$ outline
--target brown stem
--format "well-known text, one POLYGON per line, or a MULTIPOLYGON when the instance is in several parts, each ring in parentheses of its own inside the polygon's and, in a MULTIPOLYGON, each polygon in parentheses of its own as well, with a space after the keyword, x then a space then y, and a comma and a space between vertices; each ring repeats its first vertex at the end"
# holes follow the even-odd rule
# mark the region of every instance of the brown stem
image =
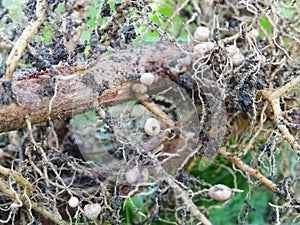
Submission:
POLYGON ((268 187, 268 188, 274 192, 278 191, 277 190, 277 185, 263 175, 257 170, 253 168, 241 161, 241 159, 237 157, 226 151, 226 148, 222 147, 223 148, 219 148, 218 153, 220 155, 224 158, 230 162, 234 164, 238 167, 244 172, 246 172, 250 174, 253 177, 257 179, 263 184, 268 187))
MULTIPOLYGON (((49 121, 49 116, 51 120, 68 118, 73 115, 87 111, 91 109, 95 100, 102 104, 108 104, 114 101, 119 102, 133 97, 130 88, 130 81, 124 76, 137 75, 137 67, 142 72, 156 65, 160 71, 167 70, 169 60, 180 54, 180 50, 171 44, 163 43, 157 43, 159 44, 146 46, 142 48, 138 48, 126 50, 106 56, 100 59, 95 65, 88 69, 64 76, 57 77, 55 81, 49 77, 44 75, 34 79, 17 81, 13 80, 12 84, 12 88, 18 97, 18 103, 12 103, 8 105, 1 105, 0 110, 0 132, 14 130, 26 126, 25 117, 29 114, 31 123, 35 124, 49 121), (109 88, 102 92, 100 90, 103 86, 106 80, 109 84, 109 88)), ((0 92, 4 92, 3 87, 0 87, 0 92)))

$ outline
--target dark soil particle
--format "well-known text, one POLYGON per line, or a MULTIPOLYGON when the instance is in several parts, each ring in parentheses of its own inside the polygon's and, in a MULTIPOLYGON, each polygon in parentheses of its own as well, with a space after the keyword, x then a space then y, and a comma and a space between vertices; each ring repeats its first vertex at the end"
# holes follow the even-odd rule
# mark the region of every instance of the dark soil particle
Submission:
POLYGON ((177 59, 174 59, 170 61, 169 64, 170 67, 175 67, 177 63, 177 59))
POLYGON ((255 88, 259 90, 261 90, 266 86, 266 82, 262 79, 261 78, 257 78, 255 85, 255 88))
POLYGON ((0 104, 4 105, 8 105, 12 102, 11 101, 17 102, 17 95, 13 92, 12 88, 12 84, 11 81, 5 81, 3 82, 2 83, 2 84, 4 91, 1 91, 0 94, 0 104))
POLYGON ((178 173, 175 178, 180 182, 186 185, 187 185, 188 181, 189 181, 189 177, 185 171, 181 170, 179 171, 178 172, 178 173))
POLYGON ((26 50, 27 58, 27 60, 31 63, 33 67, 36 67, 38 71, 49 69, 51 65, 55 65, 59 64, 59 62, 68 60, 69 54, 69 53, 66 47, 63 43, 59 43, 53 44, 55 43, 50 43, 45 46, 38 46, 36 42, 35 44, 34 42, 30 45, 35 46, 34 49, 35 49, 34 53, 28 50, 26 50))
POLYGON ((134 26, 130 24, 131 25, 126 26, 122 31, 122 32, 125 37, 125 42, 126 44, 131 43, 132 40, 136 38, 137 34, 136 36, 135 28, 134 26))
POLYGON ((250 94, 248 90, 248 92, 246 91, 242 91, 241 96, 240 94, 240 99, 244 106, 250 106, 251 102, 252 102, 252 98, 251 93, 250 94))
POLYGON ((89 73, 85 74, 82 78, 82 82, 87 86, 93 88, 93 90, 97 90, 98 85, 93 74, 89 73))
POLYGON ((86 40, 84 43, 77 43, 74 48, 74 53, 77 54, 75 53, 80 53, 84 52, 85 49, 87 45, 87 44, 86 40))
POLYGON ((53 50, 53 55, 52 64, 56 65, 57 64, 61 61, 66 61, 68 59, 69 55, 69 53, 66 48, 64 44, 60 43, 59 43, 57 44, 56 44, 53 50))
POLYGON ((43 97, 51 97, 53 96, 55 91, 54 87, 50 86, 45 86, 37 90, 37 94, 43 97))
POLYGON ((116 210, 121 209, 122 203, 122 198, 119 196, 114 196, 112 200, 112 204, 111 207, 116 210))
POLYGON ((24 13, 30 22, 31 21, 36 20, 35 10, 36 8, 36 1, 26 1, 28 2, 24 5, 23 10, 24 13))
POLYGON ((11 101, 9 97, 5 91, 0 91, 0 105, 8 105, 12 102, 11 101))
POLYGON ((94 75, 90 73, 86 73, 82 78, 82 82, 87 86, 93 89, 93 92, 98 92, 100 96, 101 95, 103 91, 109 88, 109 82, 104 80, 102 83, 103 84, 98 84, 96 80, 95 79, 94 75))
POLYGON ((111 10, 109 5, 106 0, 103 4, 103 5, 100 12, 100 16, 103 17, 110 16, 111 14, 111 10))
POLYGON ((7 66, 6 63, 2 63, 4 64, 1 64, 0 69, 0 78, 2 78, 6 71, 7 66))
POLYGON ((95 177, 94 177, 89 174, 80 174, 76 176, 74 180, 73 185, 82 188, 87 188, 96 186, 100 184, 100 181, 102 181, 105 179, 101 177, 97 177, 99 178, 99 180, 94 178, 97 178, 95 177))
POLYGON ((185 73, 181 75, 180 75, 177 80, 178 84, 179 84, 188 89, 193 89, 194 85, 193 83, 193 79, 192 79, 190 74, 189 73, 185 73))
POLYGON ((98 43, 100 38, 96 31, 93 31, 90 38, 90 47, 93 49, 97 47, 98 43))

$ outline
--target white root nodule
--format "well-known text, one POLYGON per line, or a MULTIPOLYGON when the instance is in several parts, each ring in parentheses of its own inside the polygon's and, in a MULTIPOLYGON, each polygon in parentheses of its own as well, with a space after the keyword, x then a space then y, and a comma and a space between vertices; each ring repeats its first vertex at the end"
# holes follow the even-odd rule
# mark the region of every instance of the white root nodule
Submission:
POLYGON ((213 199, 217 201, 225 201, 232 197, 232 190, 228 187, 226 185, 220 184, 218 184, 213 186, 208 190, 208 195, 213 199))
POLYGON ((69 199, 68 203, 70 207, 74 208, 78 206, 79 204, 79 199, 77 197, 73 196, 69 199))
POLYGON ((153 83, 155 79, 154 75, 151 73, 145 73, 141 75, 140 80, 141 84, 145 85, 146 86, 151 86, 153 83))
POLYGON ((160 124, 158 120, 154 118, 148 118, 144 126, 144 129, 145 133, 151 136, 155 136, 159 134, 160 130, 160 124))

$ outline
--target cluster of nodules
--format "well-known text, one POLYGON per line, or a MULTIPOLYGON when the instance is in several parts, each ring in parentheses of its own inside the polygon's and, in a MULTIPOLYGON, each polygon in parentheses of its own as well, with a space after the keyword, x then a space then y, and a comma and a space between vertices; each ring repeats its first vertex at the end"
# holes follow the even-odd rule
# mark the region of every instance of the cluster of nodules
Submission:
MULTIPOLYGON (((226 201, 232 197, 233 195, 234 190, 222 184, 218 184, 213 186, 208 190, 208 196, 212 199, 216 201, 226 201)), ((91 219, 96 219, 101 212, 102 210, 102 206, 98 203, 89 203, 84 206, 83 211, 86 216, 91 219)), ((136 182, 138 176, 140 176, 140 172, 139 172, 137 167, 133 167, 132 171, 128 171, 126 174, 126 178, 131 182, 128 183, 132 183, 136 182)), ((80 204, 79 198, 75 196, 71 196, 68 202, 69 207, 74 208, 78 207, 80 204)), ((240 190, 237 191, 241 192, 240 190)), ((149 175, 144 175, 147 176, 149 175)))
MULTIPOLYGON (((138 182, 147 182, 149 179, 149 173, 147 168, 136 165, 135 166, 128 168, 125 173, 125 177, 126 181, 130 184, 135 184, 138 182)), ((133 84, 131 88, 132 91, 137 95, 143 95, 147 93, 148 89, 156 80, 156 78, 154 74, 150 73, 145 73, 140 76, 139 82, 133 84)), ((152 137, 156 136, 160 133, 161 129, 161 126, 159 120, 153 117, 150 117, 145 121, 144 126, 144 133, 152 137)), ((144 110, 144 107, 140 107, 136 109, 144 110)), ((137 112, 135 112, 135 114, 140 114, 137 112)))
MULTIPOLYGON (((145 73, 141 75, 141 76, 138 83, 134 83, 131 88, 134 93, 139 94, 146 94, 148 90, 148 87, 152 85, 155 81, 156 78, 155 78, 154 74, 150 73, 145 73)), ((155 136, 159 134, 160 130, 160 124, 158 120, 155 118, 151 117, 147 119, 144 126, 144 131, 147 135, 151 136, 155 136)))
MULTIPOLYGON (((211 52, 217 47, 217 44, 209 40, 210 33, 210 29, 204 26, 199 26, 194 33, 194 41, 199 44, 194 45, 194 55, 198 58, 204 59, 208 57, 211 52)), ((226 53, 231 62, 233 66, 238 66, 244 61, 244 57, 239 48, 234 44, 225 46, 226 53)), ((253 29, 246 35, 253 40, 255 41, 259 34, 257 30, 253 29)))
MULTIPOLYGON (((83 211, 86 216, 91 219, 96 219, 100 213, 102 209, 101 205, 97 203, 89 203, 91 204, 86 204, 83 209, 83 211)), ((69 199, 68 204, 71 208, 74 208, 78 207, 80 202, 79 201, 78 197, 74 196, 73 196, 69 199)))
POLYGON ((149 87, 154 83, 155 79, 155 78, 154 74, 150 73, 143 73, 140 78, 138 83, 134 83, 131 88, 134 93, 139 94, 143 94, 147 93, 149 87))
MULTIPOLYGON (((101 212, 104 208, 101 204, 97 203, 88 203, 84 205, 83 210, 84 215, 90 219, 97 219, 98 216, 101 215, 101 212)), ((120 196, 115 196, 111 199, 113 200, 111 206, 112 209, 121 209, 122 199, 120 196)), ((81 203, 78 197, 74 196, 71 196, 69 199, 68 203, 69 207, 73 208, 77 208, 81 203)))
MULTIPOLYGON (((149 179, 149 173, 147 168, 146 167, 134 166, 126 171, 125 176, 126 181, 130 184, 135 184, 138 182, 147 182, 149 179)), ((92 202, 85 204, 82 211, 87 218, 92 219, 97 219, 97 218, 103 210, 103 206, 101 204, 97 203, 90 203, 92 202)), ((83 204, 79 197, 75 196, 70 196, 69 200, 68 201, 68 206, 72 208, 74 208, 81 207, 83 204)), ((117 205, 113 206, 112 207, 112 208, 116 209, 120 208, 121 200, 122 199, 117 199, 117 205)))

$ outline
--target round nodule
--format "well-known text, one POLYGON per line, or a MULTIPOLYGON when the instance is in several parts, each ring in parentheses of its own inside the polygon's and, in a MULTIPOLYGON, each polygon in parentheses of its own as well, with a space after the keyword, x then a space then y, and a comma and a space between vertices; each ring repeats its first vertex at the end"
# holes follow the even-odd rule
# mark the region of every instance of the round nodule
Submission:
POLYGON ((147 110, 143 105, 139 104, 135 105, 131 108, 130 114, 130 117, 135 118, 140 118, 144 115, 146 114, 147 110))
POLYGON ((226 47, 227 53, 228 51, 229 56, 233 56, 239 54, 240 54, 240 52, 239 48, 235 45, 230 45, 226 47))
POLYGON ((70 207, 74 208, 78 206, 79 204, 79 199, 77 197, 73 196, 69 199, 68 203, 70 207))
POLYGON ((221 184, 217 184, 217 185, 211 187, 208 191, 208 195, 213 199, 217 201, 225 201, 229 199, 232 195, 232 190, 228 187, 225 185, 221 184))
POLYGON ((140 80, 141 84, 145 85, 146 86, 151 86, 153 83, 155 78, 153 74, 151 73, 145 73, 141 75, 140 80))
POLYGON ((194 54, 199 58, 201 58, 205 56, 205 54, 208 50, 206 42, 205 42, 198 44, 194 46, 194 54))
POLYGON ((208 40, 210 32, 210 31, 207 27, 201 26, 199 26, 196 30, 194 34, 194 39, 197 41, 204 41, 208 40))
POLYGON ((135 184, 141 175, 139 168, 137 167, 138 166, 134 167, 130 169, 125 173, 125 177, 126 181, 130 184, 135 184))
POLYGON ((259 33, 257 29, 256 29, 252 29, 248 34, 251 38, 255 40, 257 37, 258 39, 259 33))
POLYGON ((244 56, 240 53, 236 54, 234 54, 231 59, 232 60, 232 64, 235 66, 236 66, 240 65, 243 61, 244 60, 244 56))
POLYGON ((155 136, 159 134, 160 130, 160 124, 158 120, 154 118, 148 118, 144 126, 144 129, 145 133, 151 136, 155 136))
POLYGON ((93 218, 98 218, 96 217, 100 214, 101 210, 101 205, 99 204, 88 204, 84 206, 84 212, 87 217, 92 219, 93 218))
POLYGON ((145 84, 138 83, 134 83, 131 88, 133 92, 134 92, 138 94, 143 94, 147 93, 148 89, 147 86, 143 85, 145 84))

